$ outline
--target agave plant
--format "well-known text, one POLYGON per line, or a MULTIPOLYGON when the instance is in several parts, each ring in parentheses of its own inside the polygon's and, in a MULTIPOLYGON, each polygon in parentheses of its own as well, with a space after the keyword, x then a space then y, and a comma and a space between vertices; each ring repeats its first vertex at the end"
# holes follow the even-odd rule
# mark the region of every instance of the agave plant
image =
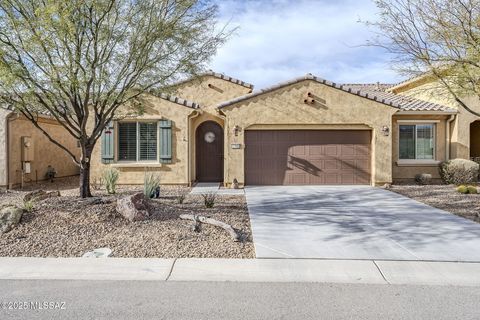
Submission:
POLYGON ((158 174, 150 173, 145 175, 144 184, 144 193, 145 197, 149 198, 153 198, 156 194, 158 198, 158 195, 160 187, 160 178, 158 174))

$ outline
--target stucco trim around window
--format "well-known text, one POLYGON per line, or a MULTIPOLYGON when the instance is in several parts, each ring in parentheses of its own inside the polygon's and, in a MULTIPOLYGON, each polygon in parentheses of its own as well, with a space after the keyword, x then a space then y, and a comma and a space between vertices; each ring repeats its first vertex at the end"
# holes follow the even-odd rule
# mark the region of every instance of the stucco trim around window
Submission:
POLYGON ((397 155, 396 164, 399 166, 435 166, 439 164, 436 153, 437 151, 437 134, 438 127, 436 124, 440 122, 439 120, 397 120, 396 131, 397 129, 397 155), (418 146, 417 143, 418 142, 417 137, 418 133, 417 128, 418 125, 432 125, 432 138, 433 142, 432 159, 428 159, 418 158, 417 151, 418 146), (414 132, 415 136, 414 145, 415 158, 400 158, 401 154, 401 144, 400 137, 401 139, 400 126, 414 126, 414 132))
POLYGON ((140 166, 148 164, 160 163, 159 156, 160 145, 158 120, 154 119, 148 120, 141 119, 137 120, 118 121, 115 129, 116 133, 115 146, 115 151, 117 163, 124 164, 132 167, 132 164, 140 164, 140 166), (127 149, 126 152, 135 154, 135 159, 121 159, 120 152, 121 154, 121 142, 125 145, 129 143, 129 141, 120 141, 120 125, 128 125, 126 124, 135 125, 135 131, 133 131, 135 138, 134 148, 131 150, 127 149), (149 158, 149 155, 145 152, 149 153, 153 152, 148 149, 152 147, 148 140, 142 140, 141 137, 142 133, 141 130, 141 126, 148 124, 155 124, 155 132, 154 141, 155 143, 153 151, 155 158, 149 158), (141 158, 145 157, 146 153, 146 159, 141 158))
POLYGON ((420 167, 418 166, 433 167, 438 166, 441 162, 437 160, 422 160, 418 159, 418 160, 413 159, 411 160, 404 159, 400 159, 396 161, 397 166, 401 167, 403 166, 407 167, 409 166, 420 167))

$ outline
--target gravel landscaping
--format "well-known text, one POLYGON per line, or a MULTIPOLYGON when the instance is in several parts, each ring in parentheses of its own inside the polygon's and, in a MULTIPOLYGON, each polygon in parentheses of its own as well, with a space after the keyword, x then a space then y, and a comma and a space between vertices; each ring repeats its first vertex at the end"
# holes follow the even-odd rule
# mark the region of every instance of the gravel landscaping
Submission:
POLYGON ((456 191, 456 187, 453 185, 392 185, 390 190, 431 206, 437 208, 441 209, 470 220, 480 223, 480 194, 462 194, 456 191))
POLYGON ((232 196, 218 195, 213 209, 204 208, 202 195, 187 195, 183 204, 178 203, 178 196, 189 192, 190 188, 175 186, 162 186, 160 199, 152 200, 152 216, 146 221, 129 223, 115 211, 116 198, 140 191, 142 186, 118 186, 116 196, 108 196, 104 190, 92 190, 98 201, 84 200, 77 198, 77 178, 59 179, 54 183, 44 183, 28 187, 21 191, 0 192, 0 207, 10 204, 22 205, 24 196, 28 190, 60 190, 62 196, 44 200, 36 203, 33 212, 24 214, 20 223, 11 231, 0 236, 0 256, 65 257, 81 257, 85 252, 102 247, 108 247, 113 250, 113 257, 151 257, 174 258, 184 257, 255 258, 248 212, 244 196, 232 196), (230 224, 240 235, 240 241, 235 243, 224 229, 202 223, 200 232, 192 231, 192 221, 178 219, 180 214, 194 214, 209 217, 230 224))

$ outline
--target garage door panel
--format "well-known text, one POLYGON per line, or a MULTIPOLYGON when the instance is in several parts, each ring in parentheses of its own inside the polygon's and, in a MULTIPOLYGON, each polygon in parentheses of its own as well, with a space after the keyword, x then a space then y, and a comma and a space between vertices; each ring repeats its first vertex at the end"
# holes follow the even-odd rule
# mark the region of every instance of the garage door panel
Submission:
POLYGON ((370 184, 370 132, 357 130, 346 131, 320 130, 290 130, 271 130, 265 131, 257 130, 247 131, 245 138, 245 172, 246 184, 282 185, 331 184, 370 184))
POLYGON ((364 156, 362 157, 369 158, 370 156, 370 146, 368 145, 355 145, 355 155, 360 156, 364 156))
POLYGON ((339 152, 339 146, 335 145, 326 145, 324 148, 326 157, 327 156, 338 156, 339 152))

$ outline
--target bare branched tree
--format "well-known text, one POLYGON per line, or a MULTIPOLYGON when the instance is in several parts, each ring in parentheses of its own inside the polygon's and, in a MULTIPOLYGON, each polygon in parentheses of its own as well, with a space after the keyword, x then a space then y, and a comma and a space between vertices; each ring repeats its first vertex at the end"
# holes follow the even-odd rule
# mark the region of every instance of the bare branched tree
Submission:
POLYGON ((394 55, 394 65, 401 73, 411 76, 427 75, 436 79, 443 89, 459 104, 468 111, 475 115, 480 116, 479 110, 474 110, 463 101, 462 97, 469 96, 480 97, 480 0, 374 0, 380 12, 379 21, 366 23, 378 30, 378 35, 370 44, 383 47, 394 55))
POLYGON ((170 83, 180 75, 195 74, 201 70, 228 36, 229 32, 217 27, 217 7, 208 0, 0 0, 0 102, 11 105, 28 119, 53 143, 68 153, 80 169, 80 197, 90 197, 90 162, 92 151, 104 128, 115 116, 119 108, 134 101, 139 95, 153 88, 160 88, 170 83), (39 125, 37 116, 41 113, 48 113, 73 137, 79 141, 81 156, 76 155, 39 125), (90 119, 95 119, 92 129, 88 124, 90 119))

